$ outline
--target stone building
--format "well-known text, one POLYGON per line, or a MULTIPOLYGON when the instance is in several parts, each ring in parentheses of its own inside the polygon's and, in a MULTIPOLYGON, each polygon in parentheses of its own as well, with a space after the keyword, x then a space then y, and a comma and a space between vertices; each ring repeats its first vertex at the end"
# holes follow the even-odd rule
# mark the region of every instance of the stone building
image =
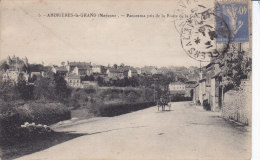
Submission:
POLYGON ((11 57, 9 55, 6 61, 7 66, 8 64, 8 69, 2 74, 2 78, 3 82, 10 82, 10 84, 14 84, 18 83, 19 77, 21 80, 25 80, 27 83, 28 81, 29 76, 27 72, 28 66, 28 60, 25 56, 25 58, 20 58, 15 56, 11 57))
POLYGON ((70 73, 66 75, 65 78, 66 83, 67 81, 68 86, 75 88, 80 88, 81 86, 81 81, 80 76, 77 75, 72 73, 70 73))
POLYGON ((25 68, 28 67, 28 60, 25 56, 25 58, 21 58, 14 56, 12 57, 8 56, 7 61, 6 60, 8 67, 9 65, 9 69, 7 70, 12 71, 25 72, 25 68))

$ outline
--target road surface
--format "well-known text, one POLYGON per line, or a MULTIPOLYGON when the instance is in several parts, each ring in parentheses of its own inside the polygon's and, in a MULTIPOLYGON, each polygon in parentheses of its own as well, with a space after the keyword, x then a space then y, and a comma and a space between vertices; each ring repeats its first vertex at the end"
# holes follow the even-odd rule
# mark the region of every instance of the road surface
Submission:
POLYGON ((250 159, 250 134, 249 127, 243 127, 225 120, 220 117, 219 113, 206 111, 187 102, 177 102, 172 104, 172 110, 163 112, 154 107, 114 117, 104 117, 81 121, 75 124, 56 128, 55 130, 60 132, 81 133, 84 135, 35 153, 18 158, 24 160, 52 160, 56 159, 61 160, 87 160, 120 159, 124 160, 129 159, 138 159, 142 160, 151 159, 157 160, 188 159, 225 159, 229 160, 236 159, 250 159))

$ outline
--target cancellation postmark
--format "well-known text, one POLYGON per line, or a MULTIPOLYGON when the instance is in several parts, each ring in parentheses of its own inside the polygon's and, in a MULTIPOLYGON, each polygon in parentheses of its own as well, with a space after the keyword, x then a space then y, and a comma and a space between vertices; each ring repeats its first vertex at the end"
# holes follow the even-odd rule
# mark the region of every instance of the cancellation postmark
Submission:
POLYGON ((216 57, 226 52, 229 46, 231 34, 229 27, 223 18, 215 13, 219 12, 219 5, 215 2, 213 6, 208 6, 204 4, 190 4, 195 7, 188 9, 192 9, 188 13, 190 14, 188 18, 182 20, 181 25, 176 25, 177 23, 175 22, 176 29, 180 31, 181 43, 182 47, 187 54, 187 55, 196 60, 204 62, 209 62, 212 57, 216 57), (227 40, 221 45, 217 45, 218 41, 217 40, 219 36, 223 37, 227 40))

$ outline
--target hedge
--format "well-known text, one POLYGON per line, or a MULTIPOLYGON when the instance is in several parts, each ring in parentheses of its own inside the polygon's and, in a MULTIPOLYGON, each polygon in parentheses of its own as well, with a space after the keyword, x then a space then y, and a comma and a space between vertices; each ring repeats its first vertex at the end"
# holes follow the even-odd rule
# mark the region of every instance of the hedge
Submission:
POLYGON ((59 103, 41 103, 33 102, 31 103, 27 103, 23 105, 17 107, 13 107, 12 109, 7 112, 3 113, 0 114, 0 138, 8 139, 19 138, 20 134, 19 133, 20 126, 26 122, 32 123, 49 125, 63 120, 69 119, 71 118, 71 114, 69 109, 68 109, 63 105, 59 103))
POLYGON ((119 115, 131 112, 143 109, 156 105, 156 102, 145 102, 141 103, 137 103, 121 104, 105 104, 99 108, 99 112, 100 116, 103 116, 110 117, 119 115))

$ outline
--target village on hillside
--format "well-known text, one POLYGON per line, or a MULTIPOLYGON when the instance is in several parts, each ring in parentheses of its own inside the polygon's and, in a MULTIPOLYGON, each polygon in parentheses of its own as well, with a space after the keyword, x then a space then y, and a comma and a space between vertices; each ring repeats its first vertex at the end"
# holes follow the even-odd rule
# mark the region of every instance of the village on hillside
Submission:
POLYGON ((34 82, 44 77, 48 77, 49 72, 63 77, 69 87, 74 88, 83 88, 103 86, 125 87, 129 86, 134 87, 143 86, 141 81, 146 79, 152 83, 156 83, 155 77, 164 77, 167 82, 168 88, 167 89, 169 93, 176 94, 176 93, 191 97, 191 90, 199 79, 199 68, 195 67, 163 67, 159 68, 154 66, 149 66, 139 67, 127 66, 123 64, 110 66, 105 66, 94 64, 90 62, 62 62, 60 66, 55 65, 49 66, 45 66, 41 64, 30 64, 27 58, 22 58, 14 56, 9 57, 1 63, 2 81, 8 83, 11 85, 19 84, 17 83, 22 80, 26 82, 27 85, 35 85, 34 82))

